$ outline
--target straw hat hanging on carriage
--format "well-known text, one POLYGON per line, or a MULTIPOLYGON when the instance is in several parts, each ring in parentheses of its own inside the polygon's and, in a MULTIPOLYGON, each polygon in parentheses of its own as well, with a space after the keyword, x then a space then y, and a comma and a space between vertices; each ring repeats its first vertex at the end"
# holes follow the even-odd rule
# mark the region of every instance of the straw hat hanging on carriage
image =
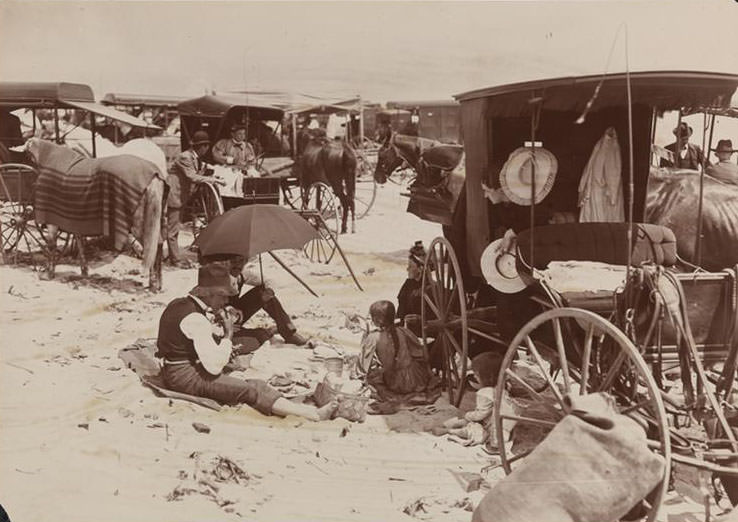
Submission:
POLYGON ((514 203, 526 206, 531 205, 534 174, 535 171, 535 204, 540 203, 550 192, 554 183, 558 167, 558 162, 555 156, 545 148, 520 147, 511 153, 500 172, 500 183, 502 190, 507 198, 514 203))

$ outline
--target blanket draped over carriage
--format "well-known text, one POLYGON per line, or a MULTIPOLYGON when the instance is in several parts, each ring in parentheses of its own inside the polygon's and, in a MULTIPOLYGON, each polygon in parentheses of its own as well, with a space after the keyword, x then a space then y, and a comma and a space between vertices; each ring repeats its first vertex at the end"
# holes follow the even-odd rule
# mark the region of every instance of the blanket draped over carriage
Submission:
POLYGON ((136 213, 142 203, 146 189, 154 178, 162 176, 157 167, 149 161, 130 155, 122 155, 96 159, 88 158, 73 150, 47 142, 39 142, 38 162, 39 173, 35 193, 35 213, 38 222, 58 225, 63 231, 84 236, 106 236, 111 238, 117 250, 124 249, 131 233, 140 241, 142 232, 136 225, 136 213))

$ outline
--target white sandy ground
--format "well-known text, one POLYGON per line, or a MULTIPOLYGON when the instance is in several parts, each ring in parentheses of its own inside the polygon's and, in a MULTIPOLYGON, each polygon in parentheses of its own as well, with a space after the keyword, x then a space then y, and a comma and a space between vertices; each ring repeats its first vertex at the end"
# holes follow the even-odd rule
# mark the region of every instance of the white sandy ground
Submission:
MULTIPOLYGON (((91 267, 94 277, 81 281, 77 266, 59 266, 57 281, 40 281, 30 267, 0 266, 0 500, 14 521, 72 520, 77 521, 327 520, 387 521, 411 519, 402 508, 423 498, 417 518, 439 521, 466 521, 486 489, 466 494, 451 472, 480 472, 492 459, 478 448, 466 448, 429 433, 430 428, 459 413, 442 396, 434 414, 404 411, 390 416, 369 416, 363 425, 339 419, 315 424, 296 418, 265 417, 246 407, 212 411, 189 403, 156 397, 116 356, 119 350, 140 338, 155 338, 159 315, 168 300, 186 293, 196 282, 196 270, 165 270, 164 293, 150 294, 137 285, 129 271, 136 269, 139 261, 125 256, 91 267), (214 456, 229 457, 251 476, 248 483, 221 485, 216 498, 234 503, 220 508, 210 497, 196 492, 170 502, 166 498, 177 487, 207 490, 192 478, 197 466, 206 466, 214 456), (195 432, 192 422, 207 424, 211 433, 195 432)), ((404 212, 406 203, 396 186, 388 185, 379 191, 378 200, 369 216, 357 222, 357 234, 340 236, 341 242, 365 291, 357 291, 345 270, 335 259, 329 266, 314 265, 292 252, 282 254, 322 297, 315 299, 266 257, 264 270, 301 332, 350 351, 357 351, 360 336, 347 328, 345 312, 366 315, 370 303, 381 298, 394 299, 405 276, 406 251, 415 239, 424 239, 426 247, 441 229, 404 212)), ((277 335, 253 357, 248 375, 267 377, 295 368, 316 371, 309 350, 284 344, 277 335)), ((663 520, 701 520, 700 507, 672 498, 663 520)), ((502 476, 499 469, 486 475, 492 484, 502 476)), ((473 396, 468 393, 462 409, 472 408, 473 396)), ((262 313, 251 320, 256 326, 267 319, 262 313)))

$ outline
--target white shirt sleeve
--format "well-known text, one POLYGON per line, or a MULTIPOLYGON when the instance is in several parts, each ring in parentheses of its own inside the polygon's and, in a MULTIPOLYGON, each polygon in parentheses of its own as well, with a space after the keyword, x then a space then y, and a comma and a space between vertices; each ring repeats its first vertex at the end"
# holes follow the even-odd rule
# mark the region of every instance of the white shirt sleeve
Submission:
POLYGON ((219 375, 227 362, 229 361, 232 349, 232 344, 231 340, 223 338, 220 342, 216 342, 213 337, 213 326, 203 314, 192 312, 180 321, 180 329, 187 338, 193 341, 194 347, 200 362, 207 372, 213 375, 219 375))

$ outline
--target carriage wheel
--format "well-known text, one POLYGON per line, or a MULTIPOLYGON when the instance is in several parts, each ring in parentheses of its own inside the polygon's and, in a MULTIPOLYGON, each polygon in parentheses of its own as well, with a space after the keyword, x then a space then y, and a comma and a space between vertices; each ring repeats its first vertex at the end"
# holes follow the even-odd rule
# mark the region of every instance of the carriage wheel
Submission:
POLYGON ((584 394, 595 392, 607 392, 615 399, 617 410, 647 427, 649 446, 665 458, 664 479, 648 497, 649 510, 648 521, 654 521, 668 487, 670 468, 671 448, 666 414, 659 390, 650 370, 638 351, 625 334, 608 321, 591 312, 573 308, 559 308, 542 313, 530 320, 518 333, 510 345, 501 366, 497 388, 495 406, 516 403, 516 412, 512 413, 506 408, 496 407, 494 412, 495 428, 498 439, 503 439, 506 431, 522 429, 535 436, 526 437, 529 447, 506 448, 503 440, 498 442, 502 466, 509 475, 515 463, 526 457, 565 414, 565 395, 584 394), (521 366, 528 363, 527 378, 521 366))
POLYGON ((43 247, 43 238, 34 220, 33 195, 33 188, 37 174, 36 170, 26 165, 20 164, 5 164, 0 167, 0 249, 5 263, 11 257, 14 263, 20 250, 31 253, 39 247, 43 247))
POLYGON ((358 163, 357 170, 355 196, 354 200, 355 204, 355 215, 356 219, 360 219, 366 216, 373 205, 375 201, 377 193, 377 184, 374 178, 374 171, 376 164, 376 158, 373 163, 367 156, 357 154, 358 163))
POLYGON ((339 227, 339 216, 341 209, 330 187, 322 182, 316 182, 309 187, 306 199, 303 202, 303 209, 314 212, 323 219, 312 218, 307 213, 306 218, 318 231, 320 238, 309 241, 303 248, 304 253, 311 261, 326 264, 330 262, 336 252, 339 227))
POLYGON ((432 241, 423 269, 421 309, 422 337, 426 352, 432 360, 439 356, 442 360, 441 376, 447 387, 449 402, 455 406, 459 405, 463 396, 467 370, 468 352, 468 333, 466 299, 458 261, 451 245, 445 238, 438 237, 432 241), (430 338, 435 339, 431 344, 430 338))
POLYGON ((192 224, 193 239, 196 239, 201 231, 217 216, 223 214, 224 210, 222 200, 216 187, 209 183, 200 183, 192 197, 191 196, 189 211, 192 224))

